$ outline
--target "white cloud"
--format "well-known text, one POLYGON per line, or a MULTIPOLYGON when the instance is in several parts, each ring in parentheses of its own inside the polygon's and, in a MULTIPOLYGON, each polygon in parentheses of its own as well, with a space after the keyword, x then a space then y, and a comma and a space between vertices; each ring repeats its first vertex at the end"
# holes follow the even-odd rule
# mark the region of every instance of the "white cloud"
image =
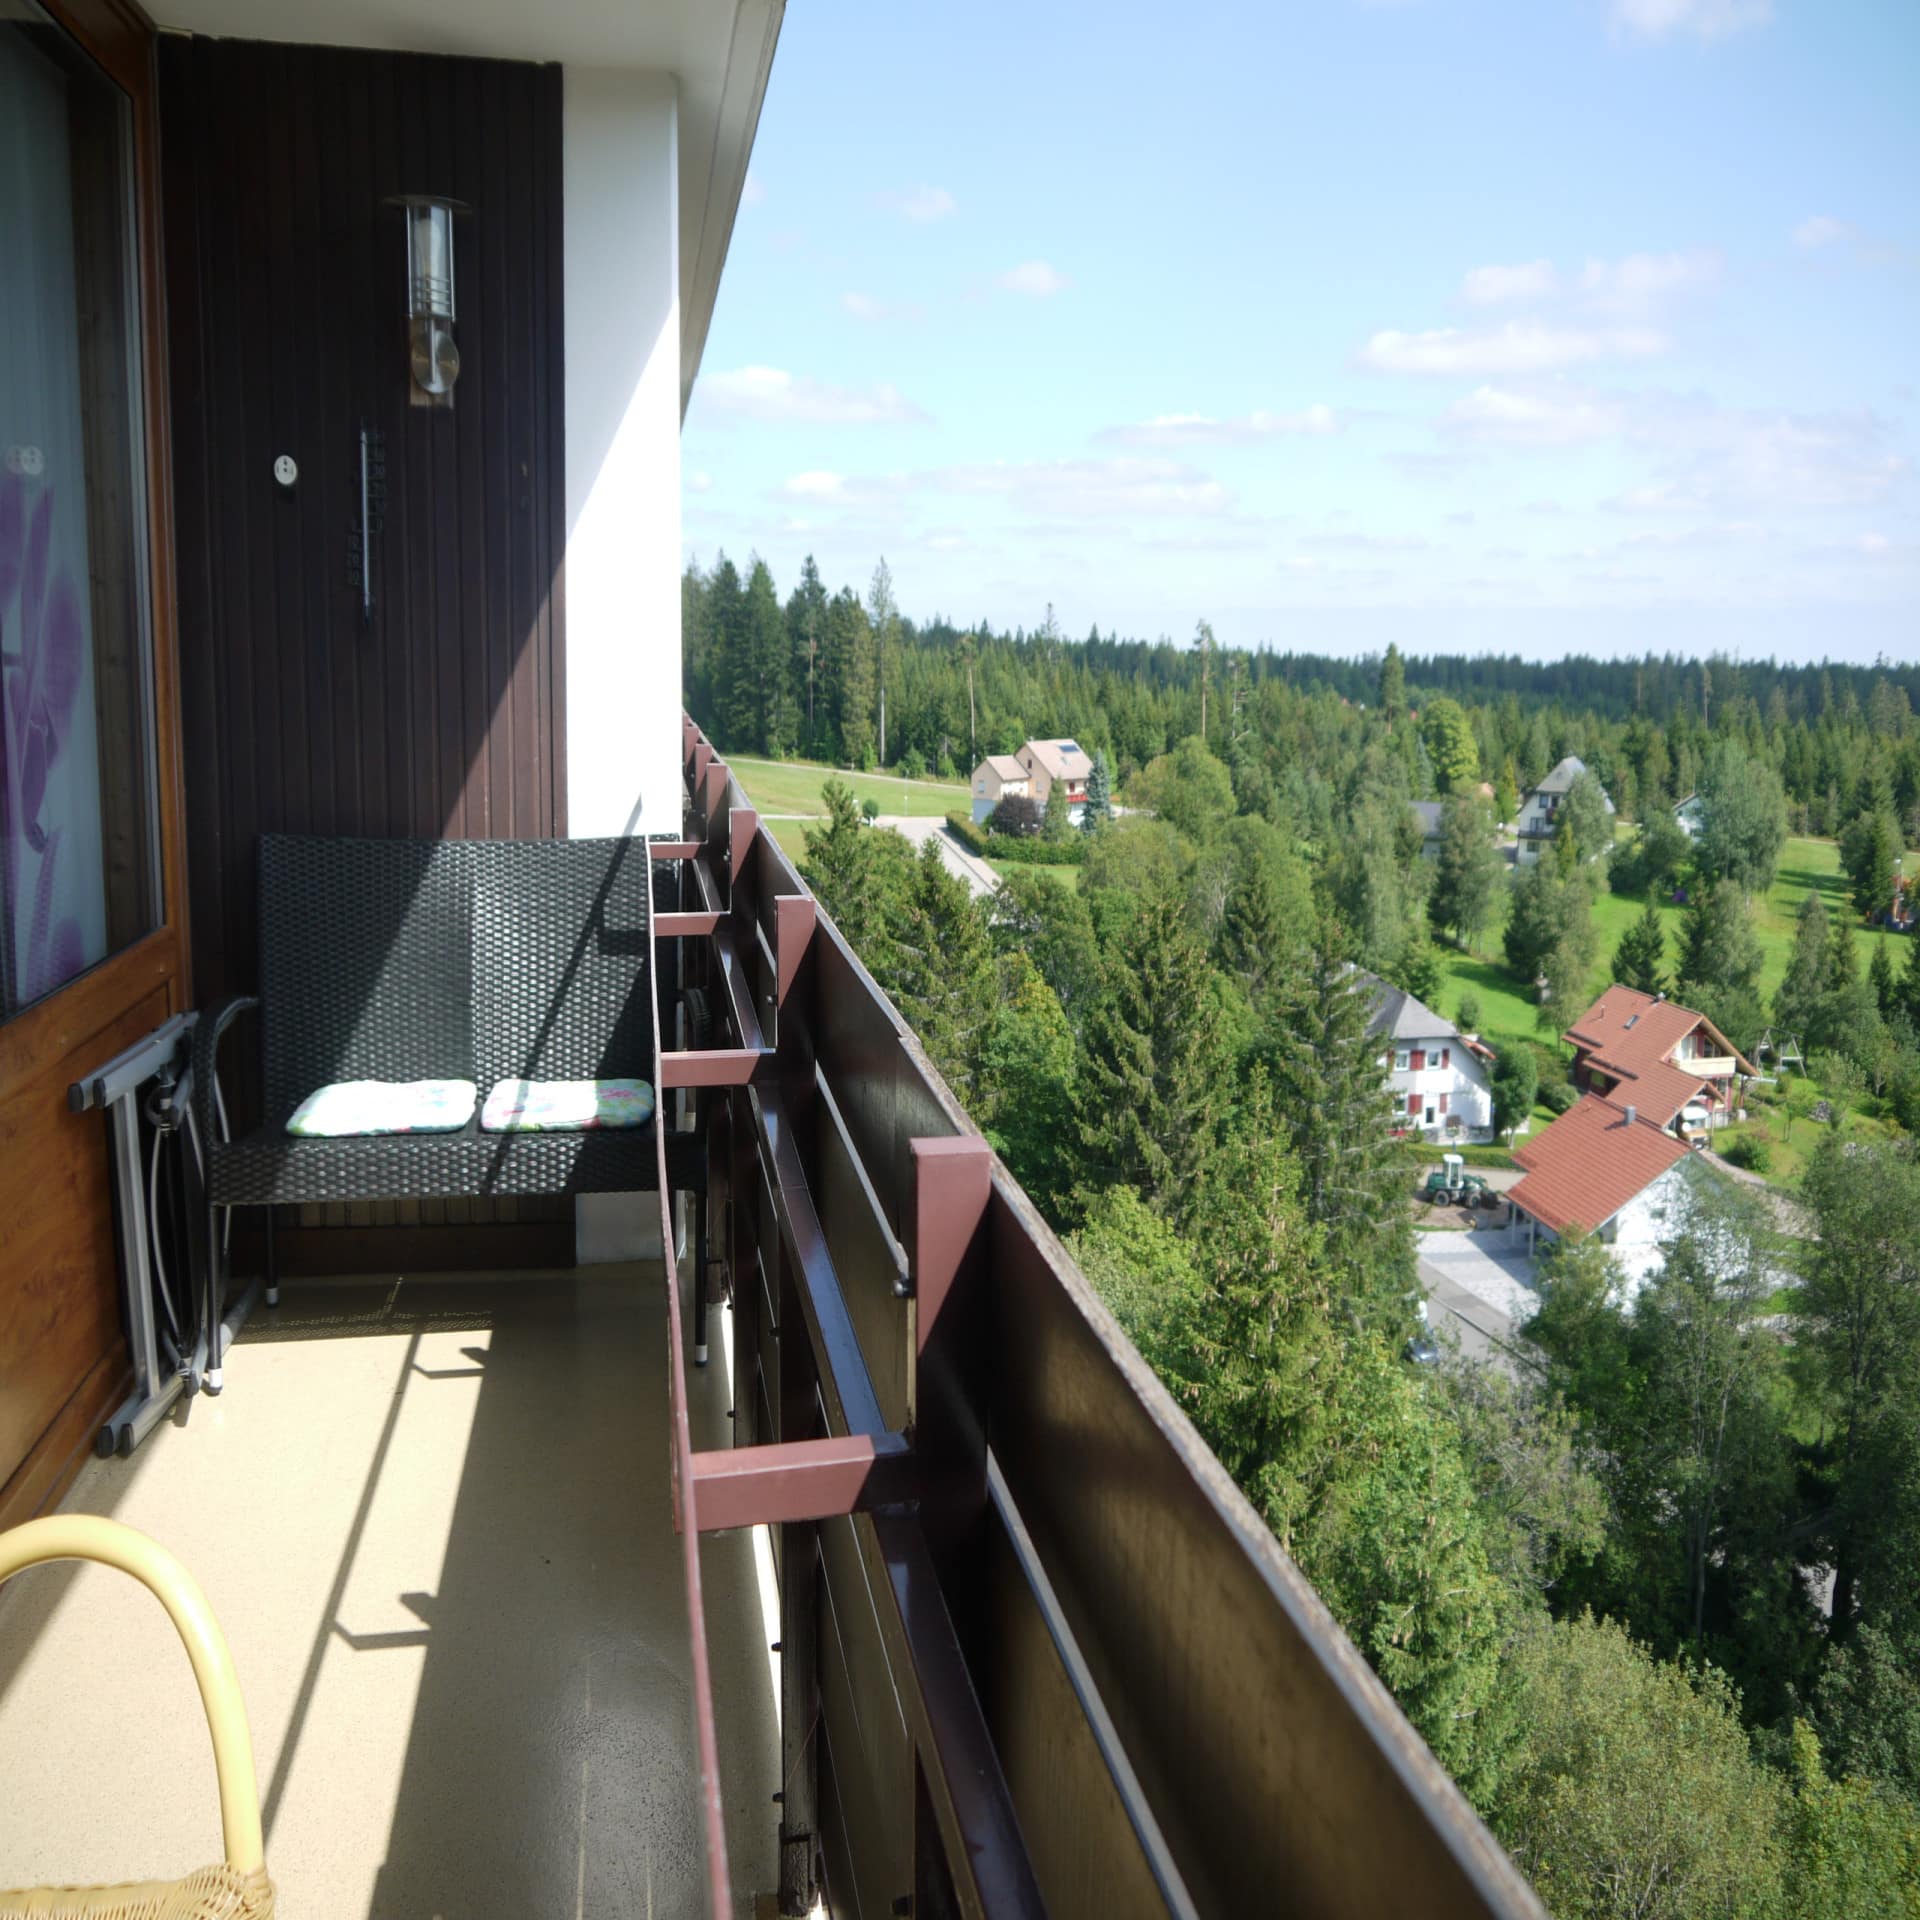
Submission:
POLYGON ((1410 535, 1379 535, 1348 531, 1305 534, 1299 544, 1321 550, 1340 552, 1389 552, 1423 550, 1430 544, 1424 537, 1410 535))
POLYGON ((724 413, 765 422, 789 422, 822 425, 854 425, 926 421, 926 413, 887 383, 863 390, 846 389, 776 368, 751 366, 703 377, 697 389, 708 405, 724 413))
POLYGON ((882 205, 916 223, 927 223, 951 216, 957 209, 957 201, 947 189, 926 185, 922 185, 908 191, 890 193, 879 196, 882 205))
POLYGON ((1601 360, 1646 358, 1666 351, 1665 336, 1643 326, 1595 330, 1516 321, 1494 328, 1473 330, 1445 328, 1416 333, 1389 330, 1377 331, 1357 353, 1360 365, 1387 372, 1457 376, 1543 373, 1601 360))
POLYGON ((1445 431, 1476 442, 1528 447, 1565 447, 1607 438, 1619 430, 1618 414, 1611 405, 1578 391, 1554 389, 1544 392, 1524 392, 1483 385, 1450 407, 1440 422, 1445 431))
POLYGON ((1723 264, 1721 254, 1709 248, 1680 252, 1630 254, 1612 262, 1589 258, 1580 274, 1580 290, 1597 304, 1617 310, 1640 312, 1669 295, 1708 287, 1719 281, 1723 264))
POLYGON ((915 321, 925 318, 926 308, 919 303, 883 301, 860 291, 848 291, 841 296, 841 308, 852 317, 866 322, 879 323, 896 320, 915 321))
POLYGON ((1771 0, 1613 0, 1612 16, 1616 26, 1642 38, 1661 41, 1677 33, 1689 33, 1704 41, 1718 40, 1765 22, 1771 17, 1771 0))
POLYGON ((1851 238, 1855 232, 1850 223, 1825 215, 1809 217, 1793 228, 1792 239, 1796 245, 1806 248, 1820 248, 1851 238))
POLYGON ((742 205, 755 206, 762 204, 766 198, 766 189, 763 182, 750 170, 744 181, 741 197, 742 205))
POLYGON ((1022 263, 998 275, 997 284, 1006 290, 1034 297, 1047 297, 1065 290, 1071 283, 1068 277, 1043 260, 1035 260, 1022 263))
POLYGON ((824 500, 839 500, 846 496, 846 479, 844 475, 828 470, 810 470, 791 476, 780 489, 785 496, 797 499, 824 500))
POLYGON ((1340 418, 1331 407, 1317 402, 1300 411, 1275 413, 1259 409, 1245 415, 1222 418, 1200 414, 1166 414, 1138 424, 1104 429, 1094 437, 1101 442, 1150 447, 1169 447, 1244 444, 1275 438, 1328 436, 1340 431, 1340 418))
POLYGON ((1532 262, 1515 265, 1491 265, 1470 270, 1465 277, 1462 292, 1467 302, 1478 305, 1490 305, 1545 298, 1558 291, 1558 275, 1550 260, 1540 259, 1532 262))
POLYGON ((1076 520, 1134 514, 1218 513, 1230 505, 1228 489, 1203 472, 1184 463, 1161 459, 1121 457, 956 466, 915 476, 913 485, 959 494, 1002 497, 1028 515, 1076 520))

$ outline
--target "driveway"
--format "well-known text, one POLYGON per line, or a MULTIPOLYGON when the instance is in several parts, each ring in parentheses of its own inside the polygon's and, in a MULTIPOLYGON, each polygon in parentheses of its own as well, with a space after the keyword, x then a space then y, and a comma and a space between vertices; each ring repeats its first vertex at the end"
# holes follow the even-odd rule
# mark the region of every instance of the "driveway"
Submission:
POLYGON ((938 844, 944 865, 967 885, 976 899, 991 894, 999 885, 999 877, 988 863, 963 846, 948 830, 943 820, 936 817, 912 817, 879 815, 874 825, 899 832, 917 848, 931 838, 938 844))
POLYGON ((1429 1300, 1431 1324, 1458 1337, 1462 1352, 1470 1358, 1508 1363, 1522 1345, 1518 1330, 1538 1308, 1533 1261, 1505 1245, 1505 1233, 1495 1232, 1415 1232, 1418 1274, 1429 1300))

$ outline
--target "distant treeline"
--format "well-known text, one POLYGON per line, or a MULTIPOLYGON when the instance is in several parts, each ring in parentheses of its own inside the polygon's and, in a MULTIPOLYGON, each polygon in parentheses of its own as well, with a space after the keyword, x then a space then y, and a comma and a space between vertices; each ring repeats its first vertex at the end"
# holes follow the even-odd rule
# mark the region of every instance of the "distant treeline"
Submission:
MULTIPOLYGON (((981 754, 1015 752, 1029 736, 1068 737, 1109 754, 1122 781, 1185 738, 1198 735, 1236 774, 1285 788, 1343 779, 1382 735, 1382 658, 1232 650, 1100 633, 1070 640, 1049 617, 1038 629, 959 626, 942 616, 920 624, 900 613, 884 561, 863 598, 849 586, 830 594, 811 558, 784 604, 768 567, 755 558, 744 575, 723 553, 709 570, 690 567, 683 578, 685 690, 690 709, 724 749, 861 766, 898 763, 963 777, 981 754)), ((1903 819, 1920 803, 1920 748, 1909 721, 1920 700, 1920 664, 1790 665, 1727 658, 1527 661, 1515 656, 1396 656, 1392 702, 1417 710, 1445 697, 1464 709, 1484 778, 1528 786, 1568 752, 1588 760, 1624 813, 1689 792, 1709 738, 1733 734, 1777 771, 1801 829, 1832 834, 1859 806, 1862 779, 1884 784, 1903 819)), ((1438 790, 1430 769, 1412 763, 1406 771, 1415 798, 1438 790)))

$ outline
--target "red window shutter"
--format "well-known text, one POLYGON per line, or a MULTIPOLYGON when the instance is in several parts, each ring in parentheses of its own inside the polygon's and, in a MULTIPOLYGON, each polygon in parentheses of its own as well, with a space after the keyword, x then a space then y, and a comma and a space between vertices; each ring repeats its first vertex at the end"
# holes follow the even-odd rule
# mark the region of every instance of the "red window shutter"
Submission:
POLYGON ((1416 1049, 1411 1052, 1410 1068, 1414 1073, 1424 1070, 1426 1057, 1423 1050, 1416 1049))
POLYGON ((1442 1115, 1448 1113, 1450 1095, 1443 1091, 1439 1096, 1439 1110, 1442 1115))
POLYGON ((1450 1047, 1441 1049, 1437 1065, 1443 1070, 1448 1069, 1450 1065, 1450 1047))

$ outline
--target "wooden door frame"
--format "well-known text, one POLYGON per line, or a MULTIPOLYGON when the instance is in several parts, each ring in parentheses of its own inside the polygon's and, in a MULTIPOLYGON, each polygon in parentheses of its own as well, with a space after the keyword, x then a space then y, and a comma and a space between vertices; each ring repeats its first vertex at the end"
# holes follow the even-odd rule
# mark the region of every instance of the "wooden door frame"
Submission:
MULTIPOLYGON (((169 1015, 191 1005, 176 607, 155 54, 157 28, 132 0, 38 0, 49 16, 128 98, 131 112, 135 271, 140 300, 138 339, 146 486, 146 558, 154 795, 160 865, 159 920, 152 930, 0 1026, 0 1097, 53 1068, 132 1009, 163 989, 169 1015)), ((0 1486, 0 1528, 58 1500, 87 1454, 95 1427, 125 1391, 130 1369, 122 1346, 98 1362, 27 1457, 0 1486)))

